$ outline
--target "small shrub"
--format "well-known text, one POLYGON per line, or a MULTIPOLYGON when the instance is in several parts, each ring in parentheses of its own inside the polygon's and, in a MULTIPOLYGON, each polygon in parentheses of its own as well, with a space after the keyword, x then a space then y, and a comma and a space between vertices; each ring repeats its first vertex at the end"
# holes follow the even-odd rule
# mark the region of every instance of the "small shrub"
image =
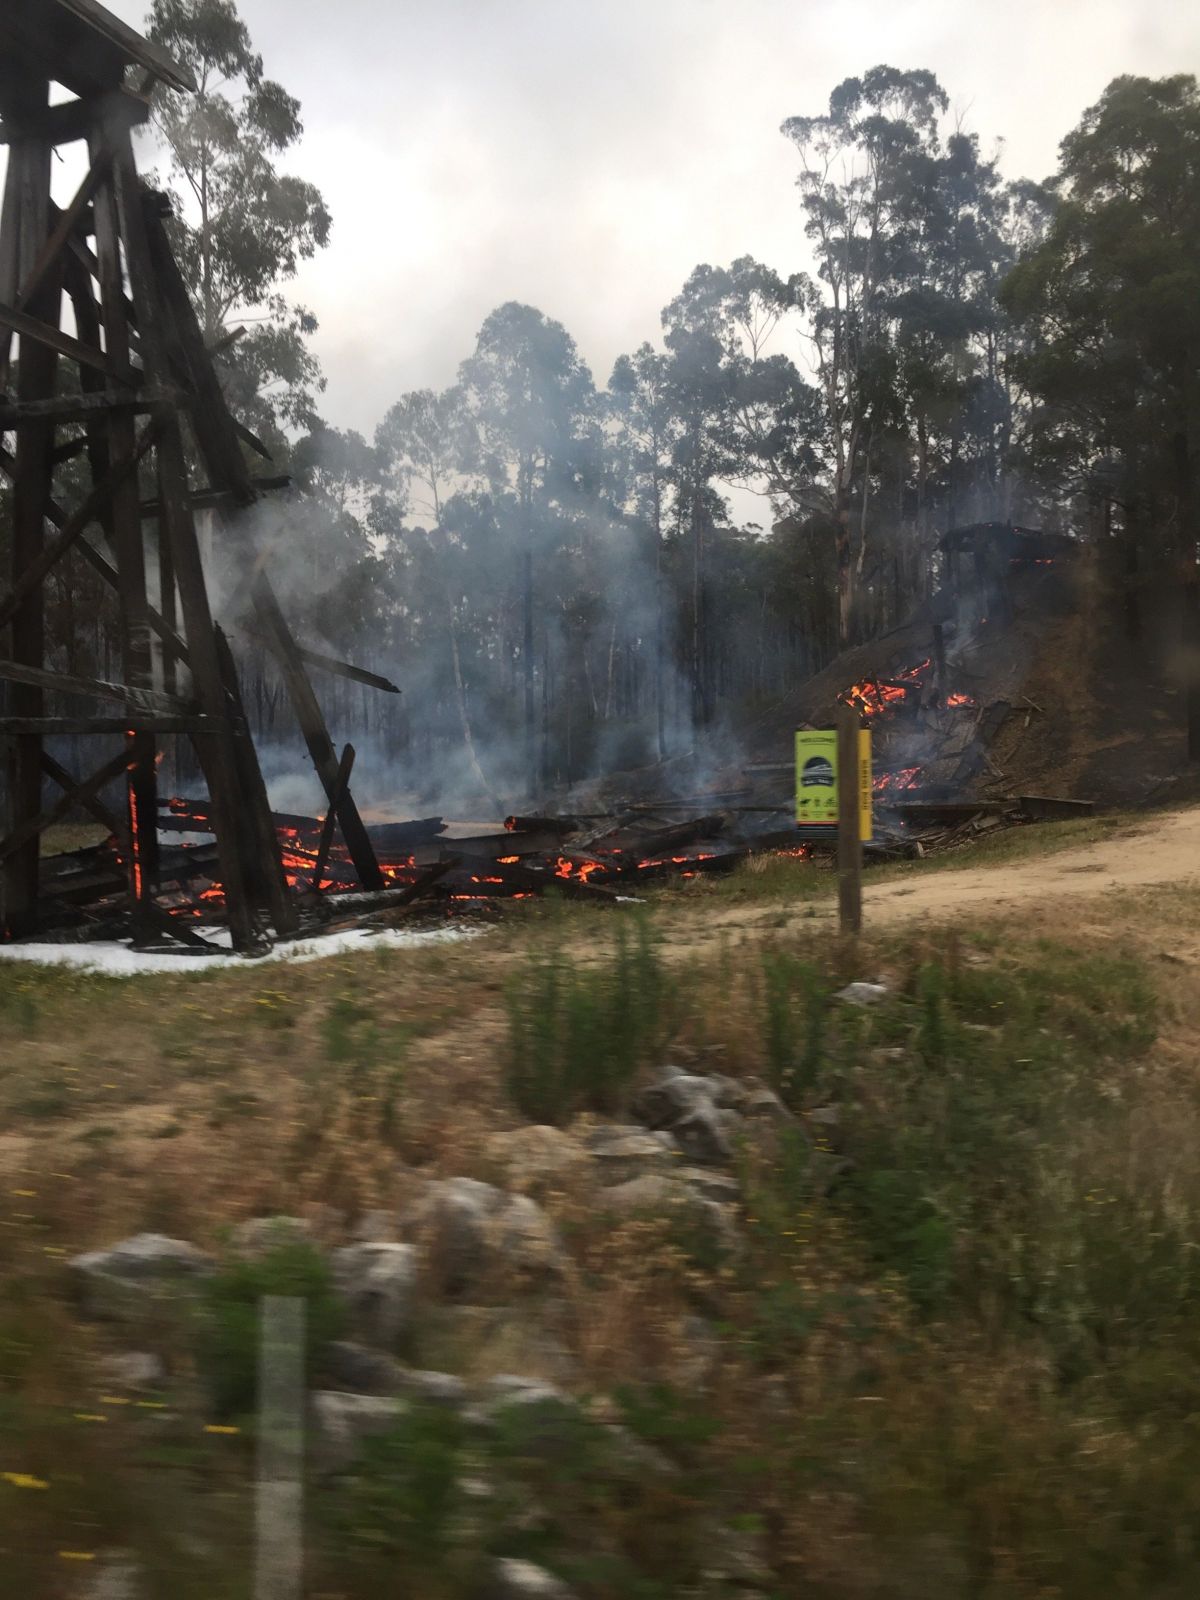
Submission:
POLYGON ((306 1240, 291 1240, 276 1245, 258 1259, 232 1260, 206 1283, 197 1315, 196 1352, 198 1367, 208 1383, 218 1414, 226 1416, 251 1412, 256 1401, 260 1303, 263 1296, 294 1296, 305 1300, 306 1371, 311 1376, 328 1344, 339 1335, 342 1321, 341 1307, 333 1289, 329 1266, 323 1255, 306 1240))
POLYGON ((589 968, 572 968, 556 950, 536 952, 508 992, 509 1044, 505 1078, 509 1094, 520 1111, 535 1122, 563 1123, 582 1108, 613 1113, 620 1105, 639 1067, 665 1039, 669 1027, 663 1010, 672 988, 659 960, 648 921, 639 918, 631 935, 624 921, 618 927, 612 957, 589 968))
POLYGON ((768 951, 763 958, 763 1040, 768 1080, 787 1105, 797 1108, 813 1092, 825 1060, 827 1029, 828 991, 813 966, 782 950, 768 951))
POLYGON ((352 1473, 332 1492, 327 1517, 336 1566, 347 1564, 365 1577, 388 1574, 389 1592, 408 1592, 437 1597, 462 1595, 482 1573, 489 1530, 463 1485, 470 1469, 463 1423, 454 1413, 438 1407, 416 1404, 384 1435, 367 1441, 352 1473))

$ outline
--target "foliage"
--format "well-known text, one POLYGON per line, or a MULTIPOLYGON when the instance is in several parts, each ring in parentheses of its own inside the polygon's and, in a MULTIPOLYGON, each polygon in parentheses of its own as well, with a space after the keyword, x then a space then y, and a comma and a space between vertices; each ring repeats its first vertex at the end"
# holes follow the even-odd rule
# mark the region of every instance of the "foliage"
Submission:
POLYGON ((508 999, 509 1035, 505 1073, 506 1087, 518 1110, 535 1122, 564 1123, 580 1110, 617 1111, 639 1068, 664 1041, 673 987, 659 961, 649 921, 637 919, 632 937, 624 921, 618 926, 612 955, 587 966, 571 965, 554 948, 534 952, 510 987, 508 999))
POLYGON ((166 149, 173 190, 172 240, 210 344, 219 340, 231 315, 259 310, 265 317, 224 358, 235 397, 270 423, 311 421, 314 392, 323 386, 317 365, 303 343, 317 325, 308 312, 288 306, 276 285, 295 276, 300 263, 328 243, 330 215, 316 187, 277 166, 279 158, 298 141, 303 130, 299 102, 268 77, 233 0, 152 0, 147 33, 191 71, 198 87, 195 95, 160 86, 155 95, 155 128, 166 149))
POLYGON ((271 1245, 261 1256, 229 1259, 218 1273, 206 1281, 196 1324, 196 1359, 201 1372, 209 1386, 217 1414, 224 1417, 252 1412, 257 1392, 260 1303, 263 1296, 291 1296, 305 1300, 305 1366, 311 1378, 327 1346, 341 1331, 341 1310, 325 1256, 307 1241, 286 1239, 271 1245))

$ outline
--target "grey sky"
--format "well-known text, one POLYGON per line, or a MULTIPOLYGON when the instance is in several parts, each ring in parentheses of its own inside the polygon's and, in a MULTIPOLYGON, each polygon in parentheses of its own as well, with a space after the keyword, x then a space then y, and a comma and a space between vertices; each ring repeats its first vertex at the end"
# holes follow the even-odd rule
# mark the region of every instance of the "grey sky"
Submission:
MULTIPOLYGON (((694 0, 239 0, 268 72, 302 100, 306 132, 292 165, 321 186, 335 219, 331 244, 291 288, 321 319, 317 347, 329 382, 323 410, 332 424, 369 432, 403 390, 449 382, 489 309, 509 298, 530 302, 566 324, 601 384, 617 354, 659 334, 659 312, 698 261, 721 263, 748 252, 787 272, 804 263, 804 241, 793 187, 795 152, 777 130, 785 116, 821 111, 834 84, 877 63, 932 69, 987 150, 1002 135, 1005 175, 1043 177, 1053 169, 1057 142, 1118 73, 1163 74, 1200 69, 1200 4, 1192 0, 694 0)), ((123 19, 140 26, 147 0, 106 0, 123 19)))

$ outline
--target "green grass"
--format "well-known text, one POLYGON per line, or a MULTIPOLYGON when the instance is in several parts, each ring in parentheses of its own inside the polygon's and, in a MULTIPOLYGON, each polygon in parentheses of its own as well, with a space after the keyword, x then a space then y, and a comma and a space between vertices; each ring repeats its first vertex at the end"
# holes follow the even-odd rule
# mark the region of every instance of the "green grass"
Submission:
POLYGON ((543 944, 530 955, 507 991, 509 1031, 505 1073, 506 1088, 516 1108, 531 1121, 562 1123, 584 1108, 611 1114, 619 1110, 640 1066, 669 1038, 672 1015, 681 1000, 679 978, 663 970, 648 920, 644 916, 617 923, 611 953, 587 965, 575 964, 554 945, 543 944))

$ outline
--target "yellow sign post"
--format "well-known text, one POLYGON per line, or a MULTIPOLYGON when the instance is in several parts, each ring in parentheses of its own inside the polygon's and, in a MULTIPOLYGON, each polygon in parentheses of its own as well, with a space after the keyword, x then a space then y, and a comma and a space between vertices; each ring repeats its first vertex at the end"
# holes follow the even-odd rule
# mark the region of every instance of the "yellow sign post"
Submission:
MULTIPOLYGON (((796 791, 796 822, 802 825, 836 827, 839 819, 839 782, 838 733, 836 729, 823 730, 799 730, 795 736, 796 791)), ((859 827, 859 838, 864 841, 871 839, 873 826, 872 801, 873 796, 870 730, 859 728, 858 733, 858 770, 851 781, 857 780, 859 827)))

